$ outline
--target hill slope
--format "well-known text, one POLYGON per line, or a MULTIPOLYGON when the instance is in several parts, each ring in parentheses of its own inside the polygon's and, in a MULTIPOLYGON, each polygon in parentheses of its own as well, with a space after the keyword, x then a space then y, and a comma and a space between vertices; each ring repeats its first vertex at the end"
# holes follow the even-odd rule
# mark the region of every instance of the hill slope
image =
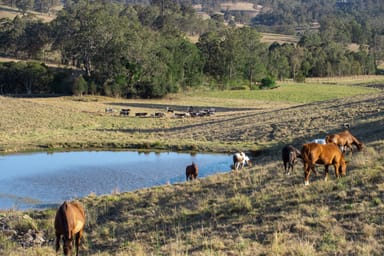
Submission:
MULTIPOLYGON (((270 108, 236 109, 218 115, 211 119, 195 120, 195 125, 191 126, 188 120, 184 120, 184 127, 169 130, 163 135, 172 139, 182 136, 197 136, 201 140, 220 140, 224 145, 234 140, 242 140, 244 145, 258 143, 253 156, 254 166, 241 171, 220 174, 192 182, 168 185, 126 193, 118 193, 101 197, 90 196, 81 200, 86 205, 88 220, 86 230, 86 255, 332 255, 380 255, 384 250, 384 219, 382 213, 384 206, 384 153, 382 149, 384 142, 384 104, 384 94, 380 91, 375 93, 307 104, 284 104, 270 108), (312 138, 340 130, 345 121, 351 124, 351 132, 367 145, 366 151, 347 155, 348 161, 347 176, 338 180, 332 175, 327 183, 312 174, 310 186, 303 186, 302 164, 298 163, 292 176, 283 175, 280 157, 281 144, 292 143, 298 146, 312 138)), ((4 255, 49 255, 53 253, 53 224, 54 209, 38 212, 4 212, 0 214, 0 228, 6 226, 15 231, 0 235, 0 252, 4 255), (37 245, 22 247, 26 242, 28 229, 34 230, 45 239, 41 247, 37 245)))

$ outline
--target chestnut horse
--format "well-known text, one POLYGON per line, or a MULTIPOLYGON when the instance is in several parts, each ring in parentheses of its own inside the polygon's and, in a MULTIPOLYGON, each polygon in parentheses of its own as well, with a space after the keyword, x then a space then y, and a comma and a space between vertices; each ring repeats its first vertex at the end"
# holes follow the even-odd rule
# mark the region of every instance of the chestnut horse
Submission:
POLYGON ((291 145, 287 145, 283 147, 282 152, 282 158, 284 166, 285 174, 289 175, 291 170, 293 173, 294 166, 297 159, 297 158, 301 158, 301 153, 298 149, 291 145))
POLYGON ((198 166, 194 163, 192 161, 192 164, 186 167, 186 179, 187 181, 190 180, 196 179, 198 175, 198 166))
POLYGON ((79 203, 75 202, 70 202, 64 201, 57 211, 54 224, 56 236, 56 254, 60 247, 60 241, 61 235, 63 238, 63 249, 64 255, 71 255, 72 248, 73 244, 73 240, 75 237, 76 255, 78 255, 79 244, 82 237, 85 223, 85 214, 84 209, 79 203))
POLYGON ((346 162, 342 153, 337 145, 333 143, 327 144, 309 143, 303 145, 301 152, 302 157, 304 166, 304 184, 307 185, 309 184, 309 176, 312 169, 315 172, 315 164, 320 164, 325 166, 325 180, 329 179, 328 178, 328 171, 329 165, 333 165, 335 170, 335 174, 338 179, 340 175, 345 176, 346 174, 346 162))
POLYGON ((346 152, 346 148, 349 148, 351 153, 352 153, 352 145, 355 145, 360 152, 364 147, 364 145, 355 137, 347 130, 344 131, 336 134, 328 135, 326 137, 326 143, 334 143, 340 147, 343 153, 346 152))

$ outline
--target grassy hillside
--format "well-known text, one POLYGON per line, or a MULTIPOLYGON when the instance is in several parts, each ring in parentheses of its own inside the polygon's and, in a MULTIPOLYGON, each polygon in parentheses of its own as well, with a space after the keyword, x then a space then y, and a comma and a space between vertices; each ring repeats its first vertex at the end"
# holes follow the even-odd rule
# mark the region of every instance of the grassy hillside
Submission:
MULTIPOLYGON (((383 150, 384 140, 384 103, 383 84, 369 79, 369 84, 375 84, 375 89, 362 85, 361 81, 349 82, 332 80, 322 82, 323 93, 313 85, 281 85, 279 89, 265 92, 264 101, 251 91, 234 92, 224 92, 220 94, 192 92, 155 101, 143 101, 89 97, 85 98, 23 99, 0 98, 1 129, 0 144, 4 151, 44 148, 48 141, 58 148, 73 146, 83 147, 108 145, 119 146, 145 145, 149 148, 184 149, 231 152, 235 150, 245 150, 251 155, 255 165, 240 171, 219 174, 195 181, 97 197, 92 195, 79 200, 85 205, 88 217, 83 255, 382 255, 384 239, 383 197, 384 193, 384 154, 383 150), (302 163, 297 165, 293 174, 289 177, 283 174, 280 153, 283 144, 291 143, 298 147, 308 140, 343 130, 343 123, 349 123, 353 134, 366 144, 366 151, 347 155, 348 163, 347 176, 337 181, 332 173, 329 181, 324 182, 321 176, 311 175, 311 185, 303 186, 302 163), (117 112, 111 114, 103 112, 106 106, 118 109, 128 107, 135 111, 155 112, 170 107, 180 112, 191 106, 216 107, 217 115, 209 117, 176 119, 169 117, 159 119, 151 118, 119 117, 117 112), (336 89, 346 94, 329 98, 329 90, 336 89), (297 87, 301 88, 302 96, 296 99, 287 95, 296 94, 297 87), (319 95, 310 101, 305 100, 306 95, 319 95), (273 94, 286 96, 273 99, 273 94)), ((53 222, 55 208, 42 211, 21 212, 15 211, 0 212, 0 255, 53 255, 53 222), (30 238, 31 233, 42 239, 30 238)))
MULTIPOLYGON (((7 5, 1 4, 1 1, 0 3, 0 18, 7 18, 12 19, 18 15, 21 16, 22 14, 17 8, 11 7, 7 5)), ((43 13, 32 11, 28 11, 27 14, 33 16, 37 19, 41 20, 44 22, 49 22, 53 20, 56 16, 54 13, 62 8, 62 6, 59 6, 52 9, 52 13, 43 13)))

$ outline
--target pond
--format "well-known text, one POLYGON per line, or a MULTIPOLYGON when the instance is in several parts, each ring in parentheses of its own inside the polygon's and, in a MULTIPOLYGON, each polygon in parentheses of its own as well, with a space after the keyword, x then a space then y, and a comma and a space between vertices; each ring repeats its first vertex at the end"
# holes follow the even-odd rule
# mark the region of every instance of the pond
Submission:
POLYGON ((55 206, 63 201, 82 197, 92 194, 101 195, 116 192, 132 191, 142 188, 185 181, 185 168, 193 162, 199 166, 199 179, 216 173, 229 171, 232 161, 231 156, 224 154, 195 154, 168 152, 154 153, 146 153, 123 151, 82 151, 80 152, 68 152, 46 153, 17 154, 0 156, 0 209, 15 209, 19 210, 32 209, 41 209, 55 206))

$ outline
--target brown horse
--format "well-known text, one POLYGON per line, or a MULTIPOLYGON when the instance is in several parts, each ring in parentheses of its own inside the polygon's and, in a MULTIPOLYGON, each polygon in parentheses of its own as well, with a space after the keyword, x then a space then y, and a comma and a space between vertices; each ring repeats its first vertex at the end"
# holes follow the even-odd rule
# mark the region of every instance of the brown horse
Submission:
POLYGON ((75 202, 70 202, 64 201, 57 211, 54 224, 55 228, 56 238, 56 254, 60 247, 60 241, 61 235, 63 238, 63 249, 64 255, 71 255, 72 248, 73 244, 73 240, 75 237, 76 255, 78 255, 79 244, 82 237, 84 227, 85 223, 85 214, 84 209, 79 203, 75 202))
POLYGON ((192 164, 186 167, 186 179, 187 181, 190 180, 196 179, 198 175, 198 166, 194 163, 192 163, 192 164))
POLYGON ((340 147, 343 153, 347 151, 346 150, 348 147, 349 149, 352 154, 352 145, 355 145, 360 152, 364 147, 364 145, 355 137, 347 130, 344 131, 336 134, 327 135, 326 138, 326 143, 334 143, 340 147))
POLYGON ((294 166, 297 159, 297 158, 301 158, 301 153, 298 149, 291 145, 287 145, 283 147, 282 152, 282 158, 285 172, 288 176, 290 173, 291 170, 293 173, 294 166))
POLYGON ((312 169, 315 173, 315 164, 320 164, 325 166, 325 180, 329 179, 328 178, 328 171, 329 165, 333 165, 335 170, 335 174, 338 179, 340 175, 345 176, 346 174, 346 162, 342 153, 337 145, 332 143, 328 144, 309 143, 303 145, 301 152, 302 157, 304 166, 304 184, 307 185, 309 184, 309 176, 312 169))

